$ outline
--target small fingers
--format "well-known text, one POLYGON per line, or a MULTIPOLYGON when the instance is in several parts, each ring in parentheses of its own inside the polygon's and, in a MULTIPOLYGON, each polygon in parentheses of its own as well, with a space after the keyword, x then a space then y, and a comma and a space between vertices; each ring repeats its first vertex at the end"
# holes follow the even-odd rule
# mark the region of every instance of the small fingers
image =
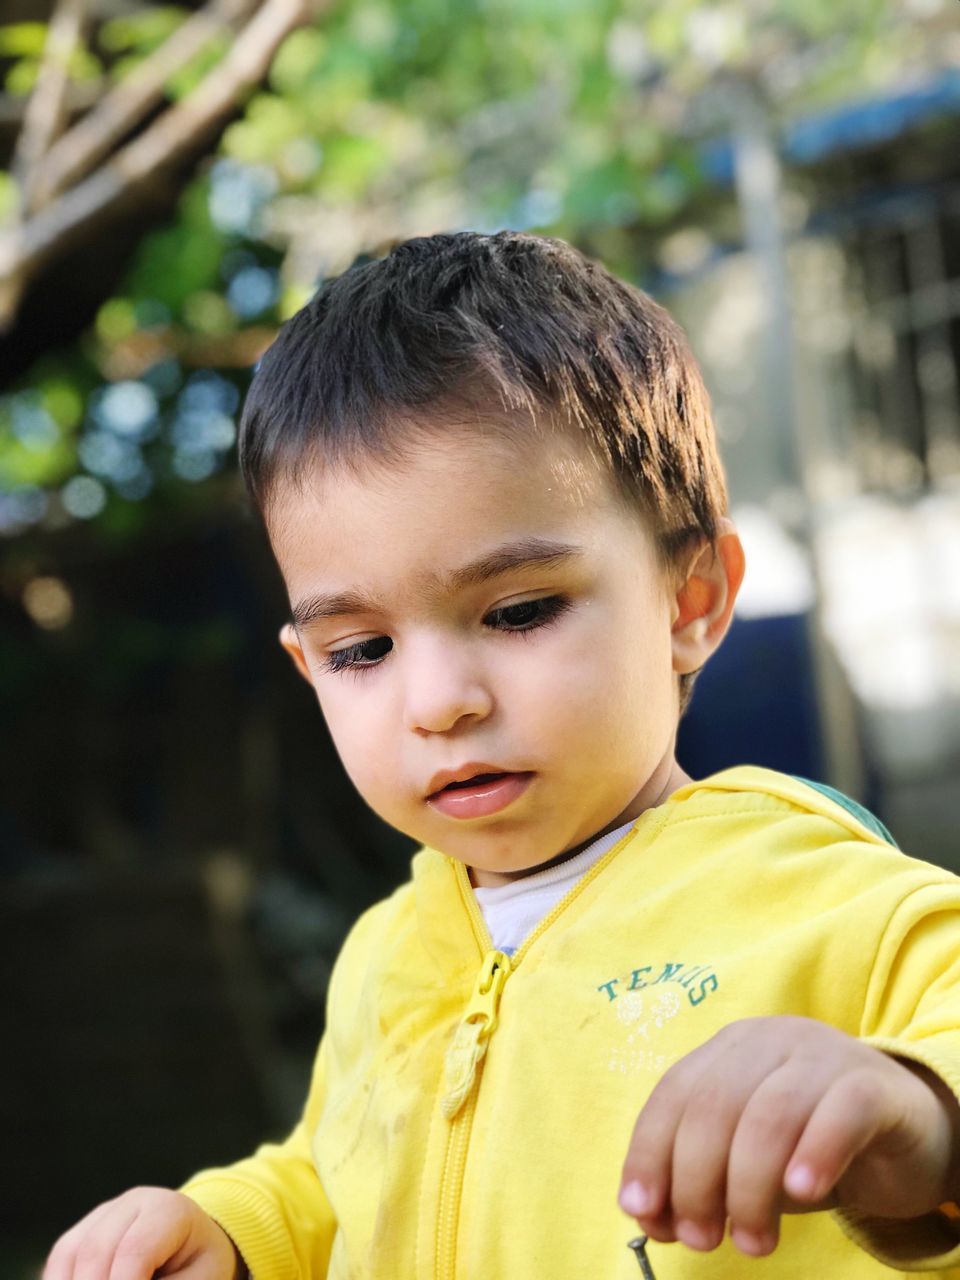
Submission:
POLYGON ((732 1241, 742 1252, 751 1256, 763 1256, 775 1250, 779 1236, 779 1219, 784 1206, 784 1174, 818 1101, 824 1083, 802 1062, 793 1061, 770 1074, 753 1093, 745 1105, 730 1144, 727 1174, 726 1210, 730 1220, 732 1241))
MULTIPOLYGON (((140 1213, 138 1205, 122 1196, 116 1203, 116 1210, 102 1219, 95 1233, 91 1233, 79 1244, 73 1280, 121 1280, 116 1269, 118 1252, 140 1213)), ((150 1280, 154 1266, 145 1269, 147 1260, 142 1260, 139 1271, 126 1271, 122 1280, 150 1280)))
POLYGON ((711 1250, 722 1241, 726 1223, 726 1194, 728 1159, 732 1139, 747 1101, 767 1077, 781 1066, 786 1055, 772 1019, 759 1018, 730 1023, 696 1051, 681 1060, 664 1076, 638 1117, 624 1169, 620 1203, 653 1239, 664 1241, 680 1239, 694 1249, 711 1250), (642 1187, 648 1193, 645 1199, 638 1194, 642 1187))
POLYGON ((198 1249, 196 1238, 191 1242, 191 1215, 197 1212, 185 1197, 165 1189, 157 1189, 154 1193, 142 1199, 138 1206, 139 1212, 117 1243, 108 1280, 148 1280, 161 1268, 172 1274, 190 1274, 188 1264, 197 1257, 201 1257, 206 1250, 198 1249))
POLYGON ((832 1189, 850 1164, 875 1138, 885 1113, 885 1089, 871 1069, 849 1072, 829 1082, 819 1078, 815 1071, 797 1072, 802 1063, 795 1063, 763 1084, 746 1109, 731 1148, 727 1204, 733 1242, 745 1253, 760 1257, 773 1251, 778 1241, 780 1215, 786 1209, 830 1208, 836 1201, 832 1189))
MULTIPOLYGON (((655 1241, 679 1240, 704 1251, 719 1245, 729 1217, 733 1241, 744 1254, 763 1257, 778 1245, 780 1214, 820 1211, 868 1194, 874 1198, 894 1176, 897 1156, 916 1133, 930 1129, 929 1121, 915 1114, 930 1102, 929 1091, 906 1091, 895 1064, 879 1066, 877 1056, 837 1030, 801 1017, 783 1016, 734 1022, 670 1069, 653 1091, 637 1120, 623 1169, 620 1204, 655 1241)), ((903 1186, 891 1186, 889 1200, 896 1204, 903 1197, 903 1186)))
POLYGON ((98 1237, 103 1221, 116 1212, 117 1200, 109 1200, 97 1206, 58 1238, 49 1252, 42 1274, 42 1280, 73 1280, 79 1249, 83 1241, 89 1237, 98 1237))
POLYGON ((800 1201, 814 1203, 826 1200, 854 1159, 865 1150, 883 1129, 890 1116, 889 1096, 884 1081, 875 1070, 866 1068, 843 1075, 823 1094, 811 1115, 785 1173, 784 1187, 788 1194, 800 1201))
POLYGON ((648 1234, 659 1240, 675 1240, 665 1225, 672 1217, 669 1204, 674 1141, 675 1134, 691 1090, 712 1055, 710 1051, 715 1041, 709 1041, 673 1065, 658 1082, 636 1120, 623 1167, 619 1203, 624 1212, 640 1220, 648 1234), (665 1214, 666 1218, 655 1226, 657 1220, 665 1214))
MULTIPOLYGON (((111 1264, 116 1245, 136 1215, 137 1208, 121 1197, 99 1206, 57 1243, 65 1246, 59 1265, 63 1267, 62 1280, 109 1280, 111 1264)), ((61 1272, 56 1272, 57 1280, 61 1280, 61 1272)), ((50 1280, 45 1271, 43 1280, 50 1280)))
POLYGON ((166 1263, 172 1260, 189 1235, 189 1222, 179 1195, 162 1188, 136 1188, 98 1206, 59 1239, 51 1250, 43 1274, 43 1280, 148 1280, 166 1263))
POLYGON ((753 1085, 753 1080, 741 1078, 738 1087, 714 1078, 702 1081, 686 1107, 676 1133, 673 1155, 670 1201, 676 1223, 676 1237, 693 1249, 708 1251, 717 1247, 723 1239, 726 1222, 726 1192, 728 1153, 741 1111, 753 1085))

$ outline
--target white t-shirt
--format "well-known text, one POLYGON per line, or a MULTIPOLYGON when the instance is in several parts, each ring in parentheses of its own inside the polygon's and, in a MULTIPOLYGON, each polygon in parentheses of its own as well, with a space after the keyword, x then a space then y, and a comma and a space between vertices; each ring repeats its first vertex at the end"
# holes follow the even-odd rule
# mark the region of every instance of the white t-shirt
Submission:
POLYGON ((527 936, 573 886, 635 823, 631 821, 599 838, 568 860, 558 865, 502 885, 474 888, 474 892, 496 949, 512 956, 527 936))

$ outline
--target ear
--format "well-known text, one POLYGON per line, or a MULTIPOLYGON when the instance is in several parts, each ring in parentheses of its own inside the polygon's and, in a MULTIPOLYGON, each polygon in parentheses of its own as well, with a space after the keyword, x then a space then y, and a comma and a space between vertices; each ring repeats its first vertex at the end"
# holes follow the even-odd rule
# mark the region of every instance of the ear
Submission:
POLYGON ((693 556, 673 601, 672 638, 673 668, 677 673, 686 674, 699 670, 719 646, 730 625, 735 601, 744 576, 745 564, 743 548, 733 522, 722 517, 715 548, 703 543, 693 556))
POLYGON ((280 644, 289 655, 299 673, 313 687, 313 682, 311 674, 303 653, 297 633, 292 623, 285 623, 279 633, 280 644))

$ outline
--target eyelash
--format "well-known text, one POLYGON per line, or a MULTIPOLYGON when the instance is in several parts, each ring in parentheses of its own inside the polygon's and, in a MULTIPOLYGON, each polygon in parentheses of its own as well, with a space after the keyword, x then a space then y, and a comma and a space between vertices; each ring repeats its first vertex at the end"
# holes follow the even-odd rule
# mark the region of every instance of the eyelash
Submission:
MULTIPOLYGON (((551 596, 516 603, 493 610, 487 617, 502 616, 514 610, 539 606, 543 610, 529 625, 518 627, 495 627, 491 628, 522 636, 552 624, 571 608, 571 601, 564 596, 551 596)), ((387 653, 376 655, 374 661, 362 661, 366 656, 363 651, 369 646, 387 641, 389 637, 381 636, 332 652, 325 657, 322 664, 325 671, 340 674, 350 672, 359 677, 365 672, 380 665, 387 653)))

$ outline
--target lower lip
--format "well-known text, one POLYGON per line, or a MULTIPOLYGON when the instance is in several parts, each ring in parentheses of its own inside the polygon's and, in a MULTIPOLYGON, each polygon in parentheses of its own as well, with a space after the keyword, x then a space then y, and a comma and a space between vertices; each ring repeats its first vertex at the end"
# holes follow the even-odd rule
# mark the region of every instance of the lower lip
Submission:
POLYGON ((524 793, 534 778, 533 773, 505 774, 495 780, 482 783, 472 788, 457 788, 444 790, 427 799, 431 806, 448 816, 464 819, 486 816, 500 811, 512 803, 524 793))

